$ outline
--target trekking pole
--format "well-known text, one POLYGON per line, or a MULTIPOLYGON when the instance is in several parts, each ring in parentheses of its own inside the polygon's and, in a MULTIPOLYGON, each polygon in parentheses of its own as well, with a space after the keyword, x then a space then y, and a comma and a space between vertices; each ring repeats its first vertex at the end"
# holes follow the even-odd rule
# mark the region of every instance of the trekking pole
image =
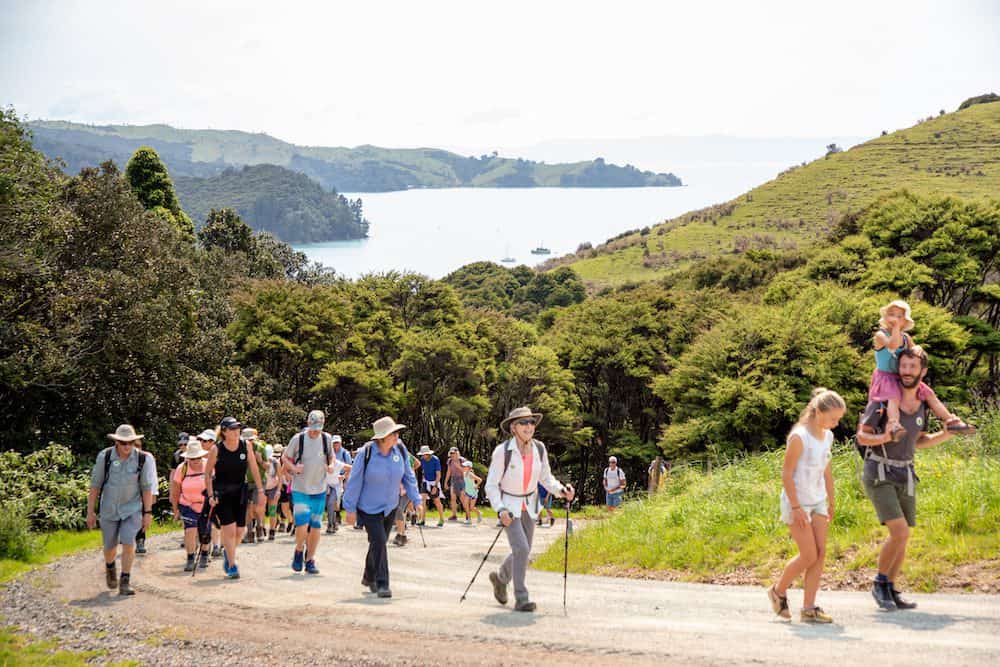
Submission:
POLYGON ((566 501, 566 522, 564 538, 564 583, 563 600, 564 616, 567 615, 567 605, 566 607, 567 593, 568 565, 568 540, 570 520, 570 508, 573 501, 566 501))
POLYGON ((423 545, 423 549, 427 547, 426 543, 422 529, 422 527, 419 522, 415 525, 417 525, 419 534, 420 534, 422 543, 423 545))
POLYGON ((486 561, 491 552, 504 529, 505 528, 501 525, 492 543, 483 558, 473 577, 462 596, 459 603, 463 602, 467 594, 486 561))
POLYGON ((211 537, 212 517, 215 507, 211 505, 206 522, 206 530, 208 537, 208 541, 204 543, 202 541, 202 536, 199 530, 197 556, 195 566, 192 570, 191 578, 194 578, 199 565, 200 558, 204 548, 207 544, 211 542, 211 537))

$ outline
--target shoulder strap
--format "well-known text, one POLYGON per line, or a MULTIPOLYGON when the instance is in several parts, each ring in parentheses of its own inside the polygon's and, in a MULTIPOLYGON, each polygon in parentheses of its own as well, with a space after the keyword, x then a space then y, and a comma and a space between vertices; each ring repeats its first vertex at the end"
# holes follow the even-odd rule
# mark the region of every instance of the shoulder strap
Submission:
POLYGON ((321 437, 323 445, 323 449, 327 465, 329 465, 331 461, 331 445, 330 440, 326 432, 321 432, 321 437))
POLYGON ((301 463, 302 458, 303 454, 305 437, 305 431, 299 433, 298 449, 296 458, 295 463, 297 464, 301 463))
POLYGON ((98 496, 98 503, 99 505, 105 487, 107 483, 111 464, 111 454, 114 449, 113 446, 104 449, 102 453, 104 457, 103 466, 103 476, 98 496))

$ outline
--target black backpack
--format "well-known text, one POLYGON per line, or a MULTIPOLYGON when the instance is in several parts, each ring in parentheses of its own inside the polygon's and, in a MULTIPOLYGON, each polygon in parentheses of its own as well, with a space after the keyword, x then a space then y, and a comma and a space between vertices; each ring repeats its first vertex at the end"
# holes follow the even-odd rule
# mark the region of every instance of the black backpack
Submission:
MULTIPOLYGON (((326 432, 321 432, 322 443, 327 465, 329 465, 331 461, 331 439, 326 432)), ((299 438, 297 456, 295 462, 297 464, 301 463, 304 447, 304 442, 306 433, 304 431, 299 433, 299 438)))
MULTIPOLYGON (((856 449, 859 455, 863 461, 867 459, 873 448, 859 444, 856 433, 852 438, 856 449)), ((887 402, 879 402, 879 412, 884 413, 887 408, 887 402)), ((881 433, 877 426, 875 428, 875 433, 877 434, 881 433)))
MULTIPOLYGON (((104 462, 103 476, 98 496, 98 512, 100 507, 100 502, 103 495, 103 491, 107 482, 112 461, 111 456, 115 448, 114 445, 103 450, 104 462)), ((137 469, 137 480, 140 485, 141 492, 141 486, 142 472, 145 461, 148 454, 140 449, 136 448, 139 458, 137 469)))

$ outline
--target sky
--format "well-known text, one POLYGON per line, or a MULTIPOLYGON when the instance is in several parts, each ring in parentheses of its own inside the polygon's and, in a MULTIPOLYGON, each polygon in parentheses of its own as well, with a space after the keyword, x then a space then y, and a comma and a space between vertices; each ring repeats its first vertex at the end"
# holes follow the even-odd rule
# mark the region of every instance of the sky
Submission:
POLYGON ((1000 90, 1000 4, 995 0, 838 2, 613 2, 509 1, 494 3, 437 1, 409 2, 140 2, 3 0, 0 22, 0 104, 12 105, 21 116, 93 123, 164 123, 185 128, 235 129, 267 133, 298 145, 439 147, 478 153, 569 141, 589 143, 650 137, 721 135, 747 137, 877 136, 881 130, 905 127, 941 109, 954 110, 965 97, 1000 90))

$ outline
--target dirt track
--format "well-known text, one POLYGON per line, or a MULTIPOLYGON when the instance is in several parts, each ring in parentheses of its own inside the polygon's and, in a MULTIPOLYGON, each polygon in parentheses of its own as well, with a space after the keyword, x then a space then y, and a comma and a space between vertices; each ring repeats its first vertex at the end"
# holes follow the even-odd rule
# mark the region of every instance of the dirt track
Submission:
MULTIPOLYGON (((181 571, 183 556, 175 536, 162 536, 150 541, 150 554, 140 558, 132 577, 140 594, 128 600, 107 593, 98 554, 62 562, 47 594, 76 609, 86 609, 102 620, 142 629, 152 636, 183 646, 209 643, 223 653, 231 643, 272 664, 275 659, 300 660, 312 652, 376 664, 516 664, 770 664, 869 664, 918 666, 1000 664, 1000 597, 980 595, 913 595, 921 608, 912 612, 878 613, 868 593, 821 592, 820 602, 837 620, 831 627, 778 621, 771 612, 762 589, 645 581, 570 575, 567 616, 562 615, 562 574, 529 571, 528 585, 540 612, 522 615, 495 603, 485 574, 508 552, 503 536, 464 604, 458 600, 496 532, 489 522, 476 527, 449 524, 443 529, 425 529, 426 550, 413 528, 407 548, 389 547, 394 599, 381 601, 359 585, 366 540, 362 531, 346 530, 321 542, 318 577, 290 571, 291 538, 282 537, 273 543, 239 547, 240 581, 225 580, 217 562, 192 578, 181 571), (193 628, 190 619, 206 619, 193 628)), ((561 525, 536 531, 536 552, 563 535, 561 525)), ((790 600, 796 620, 800 594, 793 589, 790 600)), ((237 662, 249 664, 244 653, 237 662)))

